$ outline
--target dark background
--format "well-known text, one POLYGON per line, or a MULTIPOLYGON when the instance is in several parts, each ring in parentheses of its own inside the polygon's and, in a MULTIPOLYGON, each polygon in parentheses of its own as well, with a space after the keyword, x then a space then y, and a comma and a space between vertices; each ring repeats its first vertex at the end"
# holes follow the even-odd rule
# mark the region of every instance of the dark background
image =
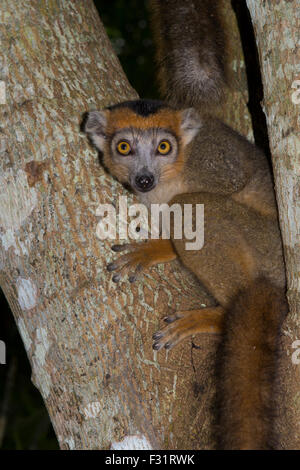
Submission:
MULTIPOLYGON (((6 365, 0 365, 0 449, 44 449, 58 449, 57 441, 45 407, 39 392, 31 382, 31 371, 24 347, 15 324, 14 319, 3 294, 0 289, 0 339, 6 343, 6 365), (7 422, 3 425, 3 416, 7 422)), ((158 93, 155 87, 153 48, 149 27, 146 1, 138 0, 120 0, 100 1, 94 0, 95 4, 131 85, 136 89, 140 96, 147 97, 158 97, 158 93)))

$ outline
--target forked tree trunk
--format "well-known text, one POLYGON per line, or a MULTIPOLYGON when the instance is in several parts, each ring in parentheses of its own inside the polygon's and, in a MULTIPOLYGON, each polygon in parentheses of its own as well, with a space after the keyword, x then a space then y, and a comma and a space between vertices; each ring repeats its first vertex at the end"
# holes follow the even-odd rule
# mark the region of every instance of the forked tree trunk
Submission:
MULTIPOLYGON (((73 449, 130 448, 212 448, 210 406, 214 388, 212 369, 217 338, 204 336, 186 342, 171 352, 153 353, 151 336, 161 324, 161 318, 172 309, 197 307, 211 301, 194 280, 177 262, 151 270, 135 285, 113 283, 104 266, 112 259, 111 241, 101 241, 96 236, 97 219, 96 210, 100 203, 116 203, 119 195, 127 195, 126 191, 101 168, 96 154, 79 131, 82 112, 137 96, 130 87, 113 52, 91 0, 70 1, 2 0, 0 7, 0 104, 0 166, 1 170, 0 183, 0 282, 14 315, 32 366, 32 379, 42 394, 61 447, 73 449)), ((250 126, 243 124, 246 111, 243 94, 237 94, 232 102, 227 102, 233 125, 248 135, 250 126), (238 98, 241 118, 229 108, 236 109, 238 98)))
POLYGON ((282 445, 286 448, 300 448, 300 308, 300 228, 299 205, 300 145, 299 130, 300 94, 300 73, 299 69, 300 55, 299 40, 300 18, 299 2, 280 0, 259 2, 255 0, 246 0, 253 21, 259 53, 264 90, 264 97, 263 106, 267 120, 281 228, 285 255, 287 278, 287 293, 290 309, 290 313, 284 327, 284 343, 282 348, 281 391, 281 401, 285 404, 286 412, 281 415, 282 422, 280 428, 287 430, 282 435, 282 445))

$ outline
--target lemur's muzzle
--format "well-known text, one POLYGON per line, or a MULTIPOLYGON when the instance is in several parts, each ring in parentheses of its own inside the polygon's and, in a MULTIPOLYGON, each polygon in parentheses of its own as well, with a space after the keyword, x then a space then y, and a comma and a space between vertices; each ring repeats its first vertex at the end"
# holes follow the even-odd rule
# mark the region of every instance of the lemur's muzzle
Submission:
POLYGON ((154 178, 153 174, 149 173, 145 173, 141 175, 137 175, 135 179, 135 184, 139 191, 145 192, 149 191, 153 188, 154 184, 154 178))

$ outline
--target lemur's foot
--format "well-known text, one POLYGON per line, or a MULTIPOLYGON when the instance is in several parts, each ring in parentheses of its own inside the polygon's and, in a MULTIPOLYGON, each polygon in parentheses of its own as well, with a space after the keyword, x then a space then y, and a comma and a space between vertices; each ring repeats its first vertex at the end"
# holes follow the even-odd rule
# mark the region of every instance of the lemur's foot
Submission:
POLYGON ((169 262, 176 258, 176 254, 174 251, 172 243, 168 240, 163 240, 159 239, 157 240, 151 240, 144 242, 112 246, 112 250, 116 252, 128 251, 128 253, 121 255, 118 259, 107 266, 107 271, 116 271, 112 278, 113 282, 119 282, 123 276, 127 274, 130 282, 136 281, 142 271, 160 263, 169 262))
POLYGON ((154 344, 152 349, 159 350, 163 348, 167 349, 171 349, 185 338, 196 333, 212 333, 216 334, 221 333, 224 311, 222 307, 218 306, 219 307, 203 308, 198 310, 182 311, 178 311, 173 315, 165 316, 164 321, 168 324, 164 328, 153 335, 154 344))

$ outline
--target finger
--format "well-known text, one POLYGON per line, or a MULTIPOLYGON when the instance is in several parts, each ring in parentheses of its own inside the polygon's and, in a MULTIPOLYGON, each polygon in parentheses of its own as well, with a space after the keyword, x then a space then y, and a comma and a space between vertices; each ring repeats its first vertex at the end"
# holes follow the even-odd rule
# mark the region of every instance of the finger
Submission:
POLYGON ((115 252, 119 252, 124 251, 129 249, 130 245, 131 244, 117 244, 112 246, 111 245, 111 249, 115 252))
POLYGON ((142 264, 138 264, 136 268, 134 273, 129 276, 129 282, 132 283, 136 281, 136 280, 140 278, 141 273, 143 269, 143 268, 142 264))
POLYGON ((111 246, 111 249, 115 252, 121 252, 127 250, 132 251, 137 249, 141 246, 140 242, 139 244, 135 243, 126 243, 124 244, 118 244, 111 246))
POLYGON ((107 265, 107 269, 109 272, 119 270, 123 267, 122 266, 128 263, 132 257, 132 254, 127 254, 119 257, 118 259, 107 265))

